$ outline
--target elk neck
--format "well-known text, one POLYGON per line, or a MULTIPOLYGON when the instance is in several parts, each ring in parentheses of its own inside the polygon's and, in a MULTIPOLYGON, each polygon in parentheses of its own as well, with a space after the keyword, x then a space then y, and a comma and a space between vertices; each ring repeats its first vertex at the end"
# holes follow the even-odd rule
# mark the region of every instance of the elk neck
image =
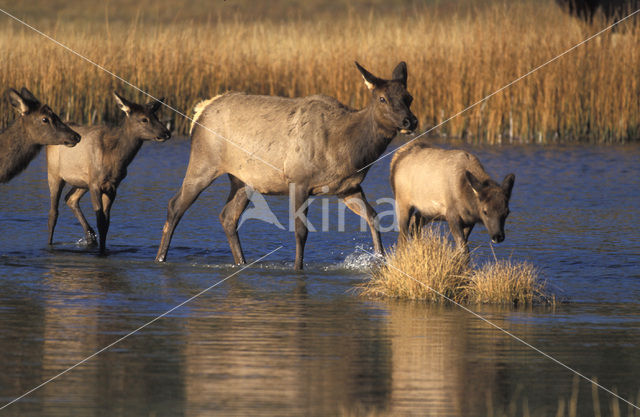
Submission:
POLYGON ((30 141, 25 127, 23 118, 20 117, 3 131, 0 134, 0 183, 6 182, 24 170, 31 160, 38 154, 42 147, 42 145, 30 141))
POLYGON ((381 156, 397 133, 397 129, 385 126, 376 119, 374 110, 374 106, 371 104, 359 111, 352 113, 351 122, 347 129, 347 135, 353 143, 359 157, 355 164, 355 168, 359 169, 371 163, 381 156))

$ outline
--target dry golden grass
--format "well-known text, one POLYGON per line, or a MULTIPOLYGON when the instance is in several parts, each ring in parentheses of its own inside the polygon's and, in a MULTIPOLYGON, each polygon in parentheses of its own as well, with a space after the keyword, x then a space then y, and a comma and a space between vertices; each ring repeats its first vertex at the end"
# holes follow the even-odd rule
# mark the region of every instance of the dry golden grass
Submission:
POLYGON ((443 295, 455 302, 477 304, 485 303, 498 304, 527 305, 546 303, 555 304, 555 297, 547 290, 546 283, 541 280, 538 270, 531 263, 508 260, 497 260, 486 263, 480 269, 473 269, 469 264, 469 256, 463 251, 455 248, 448 238, 433 227, 422 229, 420 237, 411 240, 386 254, 383 262, 373 268, 369 279, 357 287, 359 292, 365 297, 383 297, 440 302, 447 302, 443 295))
MULTIPOLYGON (((551 0, 524 2, 457 2, 452 10, 400 1, 380 12, 321 13, 315 18, 286 20, 229 18, 208 20, 180 18, 159 22, 144 17, 145 10, 132 10, 128 21, 126 10, 117 9, 118 20, 73 18, 76 8, 63 9, 57 22, 40 18, 36 25, 73 49, 155 96, 166 96, 169 104, 187 114, 192 114, 192 107, 200 100, 230 89, 255 93, 300 96, 318 93, 328 94, 354 107, 364 106, 369 98, 352 60, 358 60, 374 73, 387 77, 400 59, 409 62, 409 89, 415 97, 413 108, 424 129, 440 122, 595 33, 605 22, 590 26, 562 12, 551 0)), ((433 133, 488 142, 577 140, 599 142, 614 142, 640 139, 640 28, 626 23, 615 33, 608 33, 574 51, 442 126, 433 133)), ((139 100, 142 96, 80 58, 3 16, 0 28, 0 86, 25 86, 75 122, 96 122, 114 118, 116 111, 109 91, 119 89, 139 100)), ((0 123, 5 126, 14 116, 4 101, 0 105, 0 123)), ((184 134, 188 131, 189 121, 176 115, 177 128, 184 134)), ((162 16, 170 14, 172 5, 163 3, 162 16)))
POLYGON ((464 251, 455 249, 446 237, 433 228, 427 228, 422 232, 422 236, 401 245, 393 251, 386 254, 385 261, 372 270, 371 278, 358 288, 364 296, 379 297, 389 297, 414 300, 425 300, 431 302, 446 302, 441 294, 457 302, 463 302, 469 278, 468 256, 464 251))
POLYGON ((518 262, 510 260, 497 260, 483 265, 480 269, 474 270, 470 277, 467 289, 467 302, 472 303, 511 304, 524 304, 555 303, 554 297, 549 295, 545 282, 540 279, 540 273, 534 265, 528 262, 518 262))

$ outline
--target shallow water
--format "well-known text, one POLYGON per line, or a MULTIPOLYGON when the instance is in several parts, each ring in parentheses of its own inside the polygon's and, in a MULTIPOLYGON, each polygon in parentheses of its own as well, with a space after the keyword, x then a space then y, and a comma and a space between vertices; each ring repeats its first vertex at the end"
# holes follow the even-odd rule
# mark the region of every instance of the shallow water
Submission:
MULTIPOLYGON (((235 267, 217 216, 229 190, 223 177, 201 195, 179 224, 165 265, 153 263, 169 199, 181 184, 188 158, 189 143, 183 140, 146 144, 131 166, 114 205, 106 258, 76 243, 83 236, 78 223, 62 203, 53 248, 46 246, 48 195, 43 154, 16 180, 0 188, 0 407, 231 274, 238 274, 1 411, 0 415, 100 416, 105 415, 334 415, 364 408, 396 415, 482 415, 517 404, 521 415, 523 399, 535 415, 555 414, 559 398, 570 398, 574 374, 455 306, 435 306, 412 302, 361 300, 350 290, 365 278, 371 244, 369 232, 359 232, 359 217, 346 213, 346 231, 338 232, 338 200, 330 200, 329 232, 309 233, 304 274, 291 271, 295 248, 293 234, 259 220, 248 220, 239 230, 248 261, 252 261, 281 246, 272 256, 245 270, 235 267)), ((638 400, 640 365, 640 237, 636 229, 640 214, 640 146, 471 147, 496 180, 511 172, 517 173, 505 243, 493 247, 498 257, 529 260, 539 267, 557 293, 572 300, 569 304, 524 309, 472 307, 493 322, 628 399, 638 400)), ((370 201, 389 196, 388 159, 373 166, 363 187, 370 201)), ((476 263, 493 256, 484 227, 478 226, 471 235, 476 263)), ((592 414, 591 385, 579 382, 578 415, 592 414)), ((282 224, 287 226, 287 199, 282 197, 265 198, 282 224)), ((310 222, 322 224, 320 199, 311 205, 310 222)), ((601 390, 599 397, 604 416, 609 414, 611 396, 601 390)), ((391 232, 382 235, 386 247, 397 237, 391 232)), ((89 200, 82 205, 92 224, 89 200)))

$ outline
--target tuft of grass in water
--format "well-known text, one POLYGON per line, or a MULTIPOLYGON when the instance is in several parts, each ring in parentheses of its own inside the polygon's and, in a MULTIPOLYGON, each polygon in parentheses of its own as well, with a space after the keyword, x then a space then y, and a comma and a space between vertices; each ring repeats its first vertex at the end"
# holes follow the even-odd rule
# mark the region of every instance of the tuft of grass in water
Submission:
POLYGON ((555 298, 548 292, 545 281, 541 281, 539 270, 532 264, 528 262, 517 262, 511 259, 501 260, 495 260, 484 265, 470 274, 469 283, 466 289, 468 303, 512 304, 516 305, 525 304, 555 303, 555 298))
POLYGON ((555 304, 555 298, 547 289, 545 282, 541 280, 538 269, 529 262, 519 262, 512 260, 492 260, 476 270, 469 265, 469 255, 464 251, 456 248, 453 243, 434 226, 422 230, 419 236, 414 238, 385 254, 384 261, 372 269, 370 279, 361 284, 357 288, 361 295, 369 297, 383 297, 440 302, 447 301, 442 295, 455 302, 477 304, 481 303, 527 305, 544 303, 555 304))
POLYGON ((401 245, 385 255, 385 260, 373 269, 371 279, 364 283, 359 287, 363 295, 377 297, 387 297, 436 302, 445 302, 444 298, 437 294, 434 290, 457 302, 464 302, 465 290, 468 285, 471 271, 468 266, 468 255, 463 251, 455 248, 446 237, 433 228, 423 229, 421 236, 401 245))

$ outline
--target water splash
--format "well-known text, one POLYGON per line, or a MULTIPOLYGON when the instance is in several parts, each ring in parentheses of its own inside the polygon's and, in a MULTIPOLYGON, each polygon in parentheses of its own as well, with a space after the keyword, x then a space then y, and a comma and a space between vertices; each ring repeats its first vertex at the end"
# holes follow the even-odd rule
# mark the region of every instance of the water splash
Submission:
POLYGON ((75 242, 75 245, 78 247, 85 248, 89 247, 96 246, 96 243, 95 238, 88 241, 86 237, 82 237, 75 242))
POLYGON ((358 271, 367 270, 382 262, 384 256, 373 254, 373 249, 370 247, 366 247, 363 245, 357 245, 354 252, 346 256, 345 260, 339 265, 340 268, 358 271))

